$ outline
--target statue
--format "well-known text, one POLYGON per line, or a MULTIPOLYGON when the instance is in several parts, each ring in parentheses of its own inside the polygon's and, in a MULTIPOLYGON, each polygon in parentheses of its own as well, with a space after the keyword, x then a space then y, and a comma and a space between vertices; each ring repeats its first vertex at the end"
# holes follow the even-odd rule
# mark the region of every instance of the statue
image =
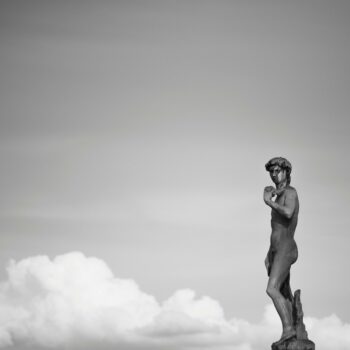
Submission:
POLYGON ((303 316, 300 299, 300 290, 296 291, 294 298, 290 286, 290 273, 291 265, 295 263, 298 257, 298 251, 294 236, 298 220, 299 206, 299 202, 296 189, 290 186, 292 165, 287 159, 280 157, 276 157, 271 159, 265 166, 266 170, 270 173, 270 176, 276 187, 270 186, 265 187, 264 192, 264 203, 272 208, 271 215, 271 223, 272 231, 270 241, 270 246, 265 260, 265 264, 269 278, 267 288, 267 293, 271 298, 278 313, 281 320, 283 329, 281 338, 272 345, 272 350, 289 349, 303 350, 310 349, 314 349, 314 343, 308 340, 302 316, 303 316))

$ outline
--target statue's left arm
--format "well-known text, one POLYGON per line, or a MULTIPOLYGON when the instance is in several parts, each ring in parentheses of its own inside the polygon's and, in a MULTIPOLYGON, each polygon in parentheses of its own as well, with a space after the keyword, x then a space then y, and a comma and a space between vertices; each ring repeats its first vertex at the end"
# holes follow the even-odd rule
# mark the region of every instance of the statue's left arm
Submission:
POLYGON ((289 219, 293 216, 297 203, 297 193, 294 189, 292 190, 287 190, 285 194, 285 198, 284 205, 278 203, 274 201, 273 201, 271 197, 270 200, 264 202, 270 207, 281 215, 288 219, 289 219))

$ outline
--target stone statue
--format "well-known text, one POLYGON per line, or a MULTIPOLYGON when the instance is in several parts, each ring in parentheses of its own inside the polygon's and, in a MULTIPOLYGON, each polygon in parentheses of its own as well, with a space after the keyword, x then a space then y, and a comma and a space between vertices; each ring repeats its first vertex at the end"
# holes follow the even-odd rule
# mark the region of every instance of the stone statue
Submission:
POLYGON ((270 247, 265 260, 265 264, 269 278, 267 289, 267 293, 271 298, 282 322, 283 331, 280 340, 276 342, 272 345, 272 349, 296 349, 300 350, 309 349, 314 349, 314 343, 308 340, 306 330, 303 324, 300 297, 300 291, 296 291, 297 300, 294 300, 290 285, 290 273, 291 265, 295 263, 298 257, 298 251, 294 236, 298 220, 299 206, 299 202, 296 189, 290 186, 292 165, 287 159, 281 157, 277 157, 270 160, 265 167, 276 187, 270 186, 265 187, 264 192, 264 201, 268 206, 272 208, 271 215, 271 223, 272 231, 270 241, 270 247), (295 344, 298 339, 302 343, 295 344), (301 328, 305 332, 300 332, 301 328))

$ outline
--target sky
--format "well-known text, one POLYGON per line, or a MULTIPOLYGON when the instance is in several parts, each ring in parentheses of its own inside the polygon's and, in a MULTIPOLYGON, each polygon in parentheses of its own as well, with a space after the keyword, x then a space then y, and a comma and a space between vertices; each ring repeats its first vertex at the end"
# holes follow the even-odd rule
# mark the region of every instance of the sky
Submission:
POLYGON ((300 257, 292 269, 291 289, 300 289, 310 337, 324 350, 350 349, 350 306, 348 302, 350 282, 347 277, 350 218, 348 214, 350 194, 347 184, 350 174, 348 158, 350 123, 350 68, 350 2, 337 0, 279 1, 215 1, 199 0, 177 1, 76 1, 0 0, 0 308, 6 316, 0 317, 0 347, 11 349, 50 347, 77 349, 93 339, 96 349, 119 345, 121 349, 192 349, 204 345, 214 350, 254 350, 275 340, 281 329, 266 292, 267 277, 263 261, 269 246, 270 211, 262 199, 263 187, 272 184, 264 165, 273 156, 285 156, 292 164, 292 185, 297 189, 300 202, 299 221, 295 236, 300 257))

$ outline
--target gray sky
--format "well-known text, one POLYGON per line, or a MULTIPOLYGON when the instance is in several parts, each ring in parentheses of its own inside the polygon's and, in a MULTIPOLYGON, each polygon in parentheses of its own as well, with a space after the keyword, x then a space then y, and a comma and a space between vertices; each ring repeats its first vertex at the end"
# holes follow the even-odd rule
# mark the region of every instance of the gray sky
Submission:
POLYGON ((343 321, 350 322, 350 283, 346 269, 349 265, 349 166, 350 3, 346 1, 15 1, 0 1, 0 161, 1 167, 0 230, 1 236, 0 277, 6 279, 5 265, 11 257, 17 260, 40 254, 55 255, 75 251, 104 260, 117 277, 135 279, 143 290, 161 300, 183 287, 193 288, 200 295, 209 295, 220 302, 227 316, 258 321, 269 298, 264 294, 267 280, 263 263, 269 243, 269 211, 262 201, 262 188, 271 183, 263 165, 270 157, 283 155, 293 163, 292 184, 297 188, 301 204, 300 219, 296 234, 300 257, 292 272, 292 288, 301 288, 305 313, 317 318, 336 313, 343 321))

